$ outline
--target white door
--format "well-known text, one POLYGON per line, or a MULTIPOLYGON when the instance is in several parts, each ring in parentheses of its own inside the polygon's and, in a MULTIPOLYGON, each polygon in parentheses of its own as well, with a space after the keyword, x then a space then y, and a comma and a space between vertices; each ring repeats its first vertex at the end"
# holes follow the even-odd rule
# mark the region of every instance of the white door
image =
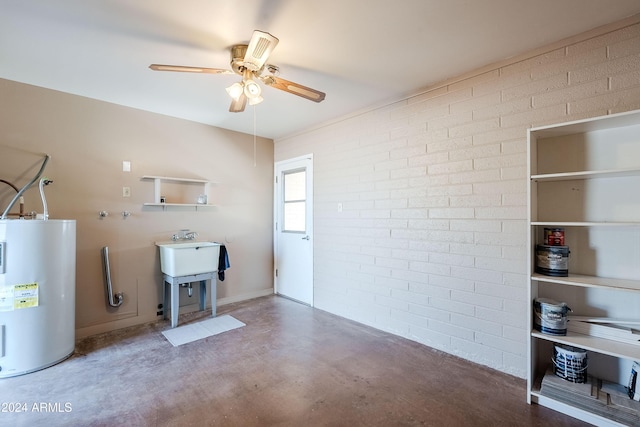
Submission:
POLYGON ((276 294, 313 306, 313 168, 313 158, 311 154, 301 157, 275 163, 275 189, 274 214, 275 218, 274 233, 275 275, 274 281, 276 294))

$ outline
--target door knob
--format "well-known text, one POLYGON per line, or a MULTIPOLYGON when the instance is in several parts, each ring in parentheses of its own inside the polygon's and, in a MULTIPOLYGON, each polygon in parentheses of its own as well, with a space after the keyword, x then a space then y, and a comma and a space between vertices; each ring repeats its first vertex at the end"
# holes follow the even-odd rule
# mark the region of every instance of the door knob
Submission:
POLYGON ((310 240, 310 236, 306 235, 308 236, 303 237, 302 240, 310 240))

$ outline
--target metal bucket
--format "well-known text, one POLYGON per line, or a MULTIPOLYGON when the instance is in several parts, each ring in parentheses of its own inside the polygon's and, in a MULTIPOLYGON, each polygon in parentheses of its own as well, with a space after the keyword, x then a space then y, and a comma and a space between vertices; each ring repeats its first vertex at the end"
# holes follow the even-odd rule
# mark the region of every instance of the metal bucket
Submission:
POLYGON ((551 276, 562 277, 568 276, 568 270, 569 246, 541 245, 536 245, 535 272, 545 275, 551 276))
POLYGON ((553 300, 545 298, 536 298, 534 301, 534 328, 539 331, 546 334, 560 336, 565 336, 567 331, 567 314, 570 310, 566 303, 559 303, 553 300))

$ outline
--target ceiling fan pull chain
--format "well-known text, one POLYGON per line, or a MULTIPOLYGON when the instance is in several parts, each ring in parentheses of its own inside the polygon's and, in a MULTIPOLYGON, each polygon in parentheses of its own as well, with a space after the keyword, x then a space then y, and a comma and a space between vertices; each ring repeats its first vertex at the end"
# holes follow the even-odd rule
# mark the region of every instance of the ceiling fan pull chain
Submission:
POLYGON ((253 105, 253 113, 254 124, 253 122, 254 128, 253 142, 254 144, 254 169, 256 166, 257 147, 256 145, 256 107, 257 106, 253 105))

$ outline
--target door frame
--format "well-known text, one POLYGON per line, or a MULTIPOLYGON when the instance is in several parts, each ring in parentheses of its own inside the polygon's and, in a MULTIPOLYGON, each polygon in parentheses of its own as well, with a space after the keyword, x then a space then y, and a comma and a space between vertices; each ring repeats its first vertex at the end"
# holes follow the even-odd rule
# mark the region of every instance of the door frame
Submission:
MULTIPOLYGON (((311 200, 310 221, 308 225, 307 234, 311 239, 311 246, 310 250, 311 262, 311 299, 310 306, 314 307, 314 279, 313 275, 314 269, 314 256, 313 243, 314 231, 313 224, 314 220, 313 211, 314 196, 313 189, 313 152, 305 155, 274 162, 274 191, 273 216, 274 220, 273 225, 273 243, 274 259, 273 272, 274 294, 278 294, 278 261, 279 236, 278 229, 280 217, 280 212, 282 200, 280 177, 278 171, 282 167, 289 163, 292 163, 304 160, 309 160, 309 166, 307 170, 307 179, 311 179, 311 185, 309 185, 306 200, 311 200)), ((281 296, 286 298, 286 294, 281 296)))

